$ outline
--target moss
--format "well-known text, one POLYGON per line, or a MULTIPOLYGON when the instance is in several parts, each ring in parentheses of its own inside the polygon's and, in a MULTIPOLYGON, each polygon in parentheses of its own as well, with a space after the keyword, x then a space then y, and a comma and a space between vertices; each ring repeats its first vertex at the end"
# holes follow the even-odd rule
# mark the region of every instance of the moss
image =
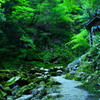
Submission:
POLYGON ((37 77, 32 80, 33 82, 38 84, 45 79, 42 77, 37 77))
POLYGON ((18 81, 21 77, 17 76, 16 77, 12 77, 11 79, 6 82, 5 86, 9 86, 15 84, 17 80, 18 81))
POLYGON ((93 73, 89 76, 87 78, 83 83, 83 86, 89 90, 90 91, 96 93, 100 93, 100 71, 97 71, 93 73))
POLYGON ((68 73, 67 73, 65 77, 67 79, 74 79, 75 77, 75 75, 68 73))
POLYGON ((78 72, 81 72, 92 73, 94 72, 93 65, 94 64, 90 62, 86 62, 78 68, 78 72))
POLYGON ((74 79, 77 81, 81 81, 82 80, 81 77, 75 77, 74 79))
POLYGON ((4 97, 8 94, 6 93, 0 89, 0 99, 4 98, 4 97))
POLYGON ((52 85, 59 85, 62 84, 56 81, 52 78, 50 78, 46 84, 48 87, 52 87, 52 85))

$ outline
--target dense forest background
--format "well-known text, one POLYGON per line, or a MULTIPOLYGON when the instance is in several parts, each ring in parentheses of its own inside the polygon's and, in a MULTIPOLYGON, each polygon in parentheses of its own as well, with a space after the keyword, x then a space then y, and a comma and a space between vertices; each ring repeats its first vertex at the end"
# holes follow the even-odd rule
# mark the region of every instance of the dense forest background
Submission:
POLYGON ((98 0, 0 0, 0 66, 3 68, 9 68, 30 67, 34 66, 43 67, 47 67, 52 66, 56 64, 64 65, 65 66, 69 63, 89 50, 89 42, 88 33, 85 27, 85 24, 93 15, 99 9, 99 5, 100 1, 98 0))

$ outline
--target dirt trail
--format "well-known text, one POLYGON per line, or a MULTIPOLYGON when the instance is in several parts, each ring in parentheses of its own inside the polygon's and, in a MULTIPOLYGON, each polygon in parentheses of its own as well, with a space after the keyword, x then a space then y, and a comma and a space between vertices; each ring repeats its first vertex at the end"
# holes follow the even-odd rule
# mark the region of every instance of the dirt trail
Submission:
POLYGON ((100 100, 100 99, 93 96, 93 94, 91 94, 84 90, 76 87, 82 84, 82 83, 77 81, 65 79, 64 76, 57 76, 52 78, 54 78, 54 79, 61 83, 60 87, 60 91, 61 95, 62 95, 64 96, 56 100, 100 100))

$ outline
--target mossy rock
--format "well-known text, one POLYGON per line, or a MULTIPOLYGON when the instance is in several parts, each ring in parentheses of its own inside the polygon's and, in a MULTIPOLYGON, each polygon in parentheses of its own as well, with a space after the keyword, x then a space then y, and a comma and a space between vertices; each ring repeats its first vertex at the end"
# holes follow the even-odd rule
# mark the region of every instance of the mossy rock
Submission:
POLYGON ((45 79, 44 78, 42 75, 41 77, 37 77, 31 81, 33 81, 33 82, 38 84, 45 79))
POLYGON ((67 79, 74 79, 75 77, 75 75, 70 73, 67 73, 65 77, 67 79))
POLYGON ((4 97, 8 94, 0 89, 0 99, 3 100, 4 100, 4 97))
POLYGON ((93 73, 89 76, 87 78, 83 83, 83 86, 87 88, 89 91, 97 93, 100 93, 100 71, 97 71, 93 73))
POLYGON ((50 75, 53 76, 57 76, 57 72, 50 72, 50 75))
POLYGON ((21 77, 19 76, 15 76, 17 77, 13 77, 6 82, 5 86, 10 86, 16 83, 21 77))
POLYGON ((9 80, 10 76, 9 74, 4 73, 0 73, 0 82, 1 82, 9 80))
POLYGON ((58 82, 52 78, 50 78, 46 84, 48 84, 46 85, 52 87, 54 85, 58 85, 62 84, 58 82))
POLYGON ((30 94, 30 91, 35 88, 36 85, 34 83, 30 83, 30 84, 24 86, 15 91, 15 95, 18 97, 22 96, 24 94, 30 94))
POLYGON ((18 84, 20 86, 28 85, 30 83, 28 78, 21 78, 15 83, 18 84))
POLYGON ((85 72, 90 74, 94 72, 93 65, 93 63, 91 62, 86 62, 78 68, 78 72, 85 72))

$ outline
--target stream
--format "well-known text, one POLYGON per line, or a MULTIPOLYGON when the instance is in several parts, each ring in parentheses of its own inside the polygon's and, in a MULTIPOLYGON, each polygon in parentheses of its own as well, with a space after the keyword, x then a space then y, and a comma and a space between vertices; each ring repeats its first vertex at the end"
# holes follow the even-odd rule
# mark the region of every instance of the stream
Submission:
POLYGON ((95 97, 92 93, 90 93, 83 89, 78 88, 78 86, 82 84, 82 83, 78 81, 65 79, 64 76, 57 76, 52 78, 54 78, 54 79, 62 84, 58 87, 61 87, 59 89, 61 90, 59 90, 61 95, 63 96, 60 98, 55 99, 57 100, 100 100, 100 98, 95 97))

